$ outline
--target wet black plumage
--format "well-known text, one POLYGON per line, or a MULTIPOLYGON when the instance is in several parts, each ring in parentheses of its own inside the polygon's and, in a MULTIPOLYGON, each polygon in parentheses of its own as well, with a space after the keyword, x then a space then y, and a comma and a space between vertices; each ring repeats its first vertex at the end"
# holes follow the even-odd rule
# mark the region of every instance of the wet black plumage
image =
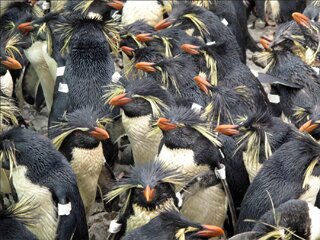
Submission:
MULTIPOLYGON (((254 225, 253 223, 244 222, 245 219, 257 220, 265 213, 271 209, 271 203, 268 193, 269 193, 276 208, 281 204, 292 199, 297 199, 307 191, 311 186, 307 187, 303 187, 303 183, 305 180, 305 173, 312 161, 315 161, 319 158, 320 150, 319 144, 309 137, 300 135, 302 136, 285 144, 284 144, 266 161, 258 174, 250 185, 242 203, 237 228, 238 233, 251 230, 254 225)), ((319 166, 316 165, 311 173, 318 178, 320 174, 319 166)), ((311 196, 315 198, 317 196, 311 196)))

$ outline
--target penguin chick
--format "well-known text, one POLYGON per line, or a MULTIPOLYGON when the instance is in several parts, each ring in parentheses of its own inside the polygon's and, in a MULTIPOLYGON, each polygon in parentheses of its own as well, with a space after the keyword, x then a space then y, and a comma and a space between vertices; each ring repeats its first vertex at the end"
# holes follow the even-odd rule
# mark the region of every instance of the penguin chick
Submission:
MULTIPOLYGON (((77 178, 77 183, 85 209, 88 218, 92 212, 92 207, 95 201, 99 175, 105 162, 103 143, 109 139, 109 134, 99 122, 104 120, 99 118, 97 113, 90 107, 86 107, 74 111, 74 112, 67 114, 64 120, 62 120, 50 128, 49 135, 53 140, 53 142, 57 148, 68 160, 77 178)), ((105 121, 108 118, 104 118, 105 121)))
POLYGON ((243 135, 238 138, 239 150, 243 150, 243 160, 251 182, 259 171, 262 166, 264 162, 268 160, 276 150, 284 144, 293 140, 299 135, 297 131, 293 126, 283 122, 280 118, 272 117, 270 113, 266 112, 258 112, 246 117, 245 121, 239 125, 239 130, 243 135))
POLYGON ((270 196, 274 206, 276 208, 286 201, 293 199, 299 199, 304 200, 311 204, 315 204, 316 199, 320 188, 320 170, 319 166, 320 146, 314 139, 306 135, 302 135, 297 138, 289 142, 284 144, 265 162, 257 175, 249 187, 242 203, 237 228, 237 233, 251 230, 255 224, 249 222, 245 222, 245 219, 257 220, 271 208, 270 196))
POLYGON ((293 240, 301 239, 302 238, 308 240, 315 240, 320 238, 320 231, 318 227, 320 219, 320 209, 311 204, 306 202, 302 200, 290 200, 280 205, 280 206, 275 209, 269 211, 263 215, 255 225, 252 231, 256 233, 257 237, 261 237, 269 235, 269 239, 276 239, 278 235, 289 237, 293 240))
POLYGON ((0 211, 0 240, 24 240, 22 239, 30 240, 35 240, 38 238, 29 230, 28 230, 27 226, 31 226, 35 221, 34 219, 38 218, 34 211, 37 206, 33 204, 32 200, 25 197, 23 197, 19 202, 11 206, 7 209, 0 211))
POLYGON ((119 236, 129 232, 148 223, 152 219, 158 216, 162 212, 169 210, 177 210, 178 200, 176 196, 175 189, 176 186, 181 186, 184 180, 183 175, 176 169, 161 161, 155 160, 143 165, 137 165, 131 169, 128 176, 120 180, 115 187, 106 197, 109 201, 122 194, 128 194, 120 216, 119 215, 116 221, 122 225, 119 236))
MULTIPOLYGON (((220 169, 222 163, 225 165, 228 184, 236 207, 240 205, 249 182, 244 166, 242 162, 241 155, 235 154, 236 145, 232 138, 225 136, 218 137, 211 128, 209 122, 206 122, 199 113, 191 109, 181 106, 171 107, 157 122, 158 127, 162 130, 163 136, 159 149, 159 159, 167 163, 180 169, 186 177, 186 184, 193 179, 200 178, 199 183, 191 185, 187 190, 186 198, 181 210, 182 214, 192 221, 196 221, 202 223, 210 223, 221 227, 226 217, 226 196, 219 180, 214 173, 215 169, 220 169), (201 179, 205 179, 202 184, 201 179), (199 206, 204 206, 200 209, 199 210, 199 206), (237 184, 241 182, 241 186, 237 184)), ((217 131, 226 127, 221 125, 217 127, 217 131)), ((230 127, 231 132, 235 130, 230 127)))
POLYGON ((0 135, 0 143, 2 167, 10 170, 12 177, 13 185, 20 201, 24 197, 29 197, 33 199, 33 203, 38 206, 33 212, 39 216, 33 226, 27 227, 38 239, 88 239, 88 234, 84 208, 78 188, 76 183, 76 179, 71 167, 62 154, 57 151, 48 139, 36 133, 26 129, 20 128, 14 128, 0 135))
POLYGON ((181 239, 182 238, 188 240, 202 240, 223 235, 224 233, 223 229, 215 226, 209 225, 201 225, 190 221, 183 217, 179 212, 175 211, 167 211, 162 213, 158 216, 153 219, 145 225, 127 234, 123 239, 126 240, 150 240, 148 239, 160 240, 164 239, 171 240, 181 239), (157 231, 154 230, 157 229, 157 231))
POLYGON ((168 91, 159 85, 152 79, 146 78, 147 79, 132 80, 122 83, 115 84, 109 86, 105 96, 109 105, 114 106, 119 106, 121 109, 122 122, 126 133, 127 134, 132 147, 133 156, 136 164, 146 163, 149 161, 153 161, 158 152, 159 145, 162 135, 160 132, 152 135, 148 135, 152 128, 151 121, 153 117, 159 117, 161 113, 169 106, 174 104, 174 99, 168 92, 168 91))

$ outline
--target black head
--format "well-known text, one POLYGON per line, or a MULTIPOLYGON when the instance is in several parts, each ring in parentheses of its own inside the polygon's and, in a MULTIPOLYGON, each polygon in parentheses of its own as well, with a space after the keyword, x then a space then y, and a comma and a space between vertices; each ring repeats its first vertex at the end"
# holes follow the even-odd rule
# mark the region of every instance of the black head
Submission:
POLYGON ((173 207, 178 204, 178 201, 175 194, 175 187, 179 186, 183 183, 184 179, 178 170, 156 160, 145 165, 141 166, 136 166, 132 168, 128 176, 122 179, 116 185, 113 191, 107 195, 107 199, 111 200, 116 197, 120 194, 130 191, 131 193, 129 197, 132 204, 136 204, 141 207, 149 210, 153 210, 161 205, 164 208, 169 207, 173 207), (167 204, 170 199, 171 203, 167 204))
POLYGON ((279 118, 272 117, 269 112, 258 112, 246 118, 246 121, 239 125, 239 130, 243 135, 239 137, 238 142, 243 150, 245 150, 253 163, 258 162, 262 163, 271 156, 271 154, 284 144, 294 139, 298 134, 294 127, 284 122, 279 118))
MULTIPOLYGON (((5 132, 0 135, 0 150, 5 152, 4 153, 5 158, 4 165, 10 161, 11 163, 15 161, 17 165, 22 165, 27 167, 28 171, 28 176, 32 181, 37 182, 45 176, 54 169, 62 168, 66 168, 67 163, 63 155, 57 151, 49 139, 37 133, 27 129, 23 128, 13 128, 5 132), (7 153, 13 153, 14 157, 10 157, 7 153)), ((71 175, 71 167, 68 167, 71 175)), ((10 166, 10 163, 6 165, 10 166)))
POLYGON ((271 232, 274 232, 275 227, 277 231, 273 234, 279 235, 282 230, 284 235, 292 237, 289 239, 298 239, 302 238, 305 239, 309 239, 310 235, 311 225, 311 220, 309 214, 309 207, 307 202, 300 200, 291 200, 282 204, 277 208, 273 211, 272 209, 266 213, 259 219, 259 223, 256 223, 252 230, 256 232, 261 237, 266 235, 271 232), (291 235, 293 231, 294 235, 291 235))
POLYGON ((88 149, 96 148, 102 140, 103 141, 109 139, 109 135, 103 126, 104 120, 108 120, 109 123, 111 120, 107 118, 100 118, 96 112, 92 108, 88 107, 84 107, 66 115, 64 118, 50 129, 50 136, 53 140, 53 142, 62 153, 70 160, 72 150, 74 147, 88 149))
POLYGON ((198 240, 203 240, 222 235, 224 233, 222 229, 218 227, 210 225, 201 225, 190 221, 183 217, 179 212, 175 211, 165 211, 145 225, 131 232, 125 236, 124 240, 136 240, 143 236, 147 239, 153 239, 157 240, 164 239, 175 239, 198 240))
POLYGON ((128 117, 134 117, 150 115, 157 116, 162 112, 169 106, 174 104, 174 100, 167 90, 158 84, 152 79, 148 78, 142 78, 144 79, 130 80, 129 81, 122 79, 126 82, 122 84, 117 84, 109 86, 106 96, 108 104, 112 106, 120 106, 128 117))

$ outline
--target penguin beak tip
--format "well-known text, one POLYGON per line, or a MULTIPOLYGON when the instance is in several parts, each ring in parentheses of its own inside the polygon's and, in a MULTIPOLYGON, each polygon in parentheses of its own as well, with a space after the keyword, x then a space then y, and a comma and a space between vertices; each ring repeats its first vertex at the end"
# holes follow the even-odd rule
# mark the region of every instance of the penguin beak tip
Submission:
POLYGON ((150 188, 150 187, 148 184, 143 192, 143 194, 147 202, 150 203, 153 199, 155 195, 156 190, 154 188, 150 188))
POLYGON ((123 106, 133 101, 133 99, 128 97, 126 97, 126 93, 121 93, 123 94, 119 94, 119 95, 114 97, 109 101, 109 105, 114 106, 123 106))
POLYGON ((260 41, 260 43, 263 47, 265 50, 270 50, 271 49, 270 44, 271 46, 271 41, 267 40, 265 37, 261 37, 259 43, 260 41))
POLYGON ((240 133, 239 129, 238 131, 239 126, 237 125, 233 125, 223 124, 225 125, 220 125, 215 128, 215 131, 228 136, 232 136, 239 135, 240 133))
POLYGON ((121 46, 120 48, 126 55, 131 56, 133 55, 134 49, 130 47, 126 46, 121 46))
POLYGON ((320 123, 320 122, 316 121, 317 122, 313 122, 312 120, 310 120, 308 121, 302 125, 299 129, 300 132, 304 132, 311 133, 316 129, 319 127, 320 123))
POLYGON ((18 24, 18 28, 17 26, 18 30, 19 30, 23 32, 28 33, 33 30, 34 30, 34 26, 32 26, 32 22, 25 22, 27 23, 23 23, 19 25, 18 24))
POLYGON ((177 128, 177 125, 173 123, 171 123, 169 119, 163 118, 159 118, 157 122, 158 127, 162 130, 164 131, 168 131, 173 130, 177 128))
POLYGON ((164 19, 155 25, 154 28, 157 30, 161 30, 166 28, 172 25, 172 22, 166 18, 167 19, 164 19))
POLYGON ((140 42, 148 42, 153 40, 153 38, 151 34, 149 33, 141 33, 143 34, 139 34, 135 36, 136 40, 140 42))
POLYGON ((309 28, 310 26, 310 19, 306 16, 303 14, 298 12, 294 12, 292 15, 292 18, 299 24, 309 28))
POLYGON ((196 55, 200 54, 199 50, 197 50, 201 47, 195 45, 189 44, 185 44, 181 45, 180 49, 185 52, 192 55, 196 55))
POLYGON ((1 60, 1 63, 9 69, 15 70, 22 69, 22 66, 19 61, 15 60, 15 59, 10 57, 6 57, 6 60, 1 60))
POLYGON ((138 69, 142 70, 146 72, 156 72, 155 63, 149 62, 139 62, 135 64, 135 67, 138 69))
POLYGON ((216 226, 210 225, 202 225, 203 229, 203 230, 198 231, 196 234, 201 237, 207 238, 216 237, 223 235, 224 235, 224 230, 221 228, 216 226))
POLYGON ((116 0, 114 0, 106 4, 109 6, 115 9, 120 11, 124 7, 124 3, 122 1, 116 0))
POLYGON ((209 93, 209 89, 211 86, 211 85, 207 80, 202 77, 203 76, 197 75, 199 76, 194 77, 194 80, 197 86, 204 92, 208 95, 209 93))
POLYGON ((106 140, 110 138, 110 137, 107 131, 104 129, 97 127, 95 127, 94 130, 93 130, 89 132, 91 136, 99 140, 106 140))

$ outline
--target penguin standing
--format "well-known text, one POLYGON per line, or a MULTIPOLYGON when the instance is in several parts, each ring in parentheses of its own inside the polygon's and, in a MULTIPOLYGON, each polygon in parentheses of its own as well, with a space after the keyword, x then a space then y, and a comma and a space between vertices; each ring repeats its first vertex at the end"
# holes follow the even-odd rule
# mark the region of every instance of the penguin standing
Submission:
POLYGON ((0 145, 2 160, 2 167, 9 169, 12 175, 12 182, 20 201, 24 197, 33 199, 32 203, 37 206, 33 212, 40 217, 35 219, 36 223, 27 227, 38 239, 88 239, 88 234, 84 208, 74 174, 71 167, 67 162, 63 155, 56 151, 48 139, 36 133, 26 129, 20 128, 14 128, 0 135, 0 145))
MULTIPOLYGON (((226 216, 227 206, 227 200, 226 193, 219 178, 215 175, 215 171, 221 168, 221 164, 225 164, 226 176, 231 194, 229 201, 234 201, 235 207, 239 207, 243 197, 249 184, 249 180, 244 167, 240 153, 234 153, 237 147, 234 141, 230 137, 224 136, 218 136, 214 133, 210 131, 210 124, 205 122, 201 117, 199 113, 191 109, 179 106, 166 111, 164 116, 158 119, 157 124, 164 134, 159 149, 159 159, 167 163, 180 169, 186 177, 186 184, 193 179, 198 179, 186 191, 184 203, 181 210, 182 214, 189 219, 201 223, 207 223, 219 226, 223 225, 226 216), (201 210, 198 206, 202 206, 201 210)), ((216 128, 220 130, 226 127, 222 125, 216 128)), ((232 127, 228 126, 230 131, 232 127)))
POLYGON ((116 84, 110 86, 106 93, 107 103, 113 107, 117 106, 121 108, 121 113, 123 126, 131 144, 133 156, 135 163, 140 165, 149 161, 153 161, 158 152, 158 148, 162 137, 161 131, 153 134, 148 134, 152 129, 152 119, 159 117, 161 113, 169 106, 174 104, 174 100, 170 94, 153 80, 146 78, 148 79, 132 80, 126 83, 121 83, 124 79, 121 80, 116 84))
POLYGON ((106 199, 111 200, 117 197, 121 194, 126 194, 125 204, 115 222, 120 225, 116 231, 118 240, 124 233, 128 233, 148 223, 152 219, 158 216, 163 212, 170 210, 178 210, 179 199, 177 197, 174 189, 183 183, 184 179, 183 175, 176 169, 158 160, 154 161, 150 161, 143 165, 137 165, 131 169, 127 178, 121 179, 110 193, 106 197, 106 199))
POLYGON ((318 143, 309 136, 301 136, 281 146, 268 160, 264 162, 263 166, 249 187, 242 203, 237 228, 238 233, 250 231, 255 224, 243 221, 246 219, 257 220, 265 213, 271 209, 270 197, 276 209, 280 204, 292 199, 300 199, 314 205, 316 201, 317 195, 320 189, 320 172, 319 165, 320 147, 318 143))
POLYGON ((202 225, 195 223, 191 222, 183 217, 179 212, 175 211, 167 211, 162 213, 158 216, 153 219, 148 223, 137 229, 127 234, 123 239, 126 240, 133 240, 150 239, 159 240, 166 239, 171 240, 183 238, 183 239, 190 240, 203 239, 203 240, 219 236, 224 234, 223 229, 212 225, 202 225), (157 230, 155 233, 155 228, 157 230))
POLYGON ((59 122, 50 129, 50 136, 53 140, 53 142, 57 148, 68 160, 77 178, 77 183, 84 206, 87 217, 91 215, 92 211, 92 207, 95 201, 99 176, 105 163, 104 151, 102 142, 109 139, 109 133, 103 128, 98 126, 99 117, 93 110, 88 107, 86 107, 67 114, 64 120, 59 122))

